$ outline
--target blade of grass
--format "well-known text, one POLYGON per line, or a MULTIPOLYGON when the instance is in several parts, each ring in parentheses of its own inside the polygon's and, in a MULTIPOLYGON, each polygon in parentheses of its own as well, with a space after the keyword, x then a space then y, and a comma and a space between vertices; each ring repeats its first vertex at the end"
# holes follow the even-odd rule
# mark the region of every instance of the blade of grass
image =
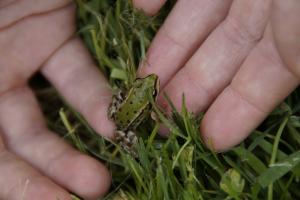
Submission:
MULTIPOLYGON (((284 129, 288 121, 288 117, 285 117, 285 118, 279 128, 274 141, 271 157, 269 165, 270 166, 274 164, 276 159, 278 148, 279 142, 284 129)), ((269 184, 268 189, 268 200, 272 200, 273 198, 273 181, 269 184)))
POLYGON ((276 163, 271 164, 269 169, 268 169, 263 173, 259 176, 257 180, 259 184, 263 187, 269 186, 270 185, 276 181, 278 179, 284 175, 289 172, 295 167, 300 167, 299 162, 300 164, 300 151, 298 151, 288 156, 287 158, 276 163))

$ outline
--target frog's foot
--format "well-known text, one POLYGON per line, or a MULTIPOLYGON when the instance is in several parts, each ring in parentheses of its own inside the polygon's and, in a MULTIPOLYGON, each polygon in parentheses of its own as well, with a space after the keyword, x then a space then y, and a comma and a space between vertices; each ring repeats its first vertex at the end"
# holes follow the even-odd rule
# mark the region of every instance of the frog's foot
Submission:
POLYGON ((161 122, 157 114, 153 111, 152 110, 151 114, 150 114, 152 119, 156 122, 161 122))
POLYGON ((128 132, 118 130, 117 132, 116 130, 116 139, 118 144, 127 152, 135 157, 137 157, 137 154, 134 147, 137 143, 138 141, 138 139, 136 135, 133 131, 126 131, 128 132))

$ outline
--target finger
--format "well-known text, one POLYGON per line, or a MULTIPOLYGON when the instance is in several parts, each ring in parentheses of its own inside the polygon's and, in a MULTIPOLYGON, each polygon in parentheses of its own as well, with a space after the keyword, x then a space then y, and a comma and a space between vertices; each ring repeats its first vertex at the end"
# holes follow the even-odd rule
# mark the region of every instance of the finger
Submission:
POLYGON ((10 87, 17 87, 26 83, 27 81, 41 66, 55 51, 57 49, 75 33, 75 18, 72 13, 75 13, 75 7, 73 4, 46 14, 35 15, 27 18, 12 26, 6 28, 0 31, 0 94, 10 87), (64 29, 60 28, 64 26, 64 29))
POLYGON ((268 34, 252 52, 246 60, 242 67, 238 72, 232 82, 214 102, 205 115, 201 125, 201 132, 205 141, 213 148, 218 151, 223 151, 237 144, 248 136, 251 131, 258 126, 271 110, 289 94, 299 83, 299 78, 284 66, 273 43, 271 36, 268 34))
POLYGON ((160 78, 162 89, 167 81, 176 73, 199 46, 213 29, 223 20, 227 13, 232 0, 216 1, 218 0, 184 0, 182 1, 178 1, 174 8, 157 34, 152 43, 148 51, 146 60, 139 69, 139 76, 144 76, 151 73, 157 74, 160 78))
POLYGON ((67 191, 64 190, 55 184, 50 180, 42 175, 31 167, 26 163, 12 154, 2 148, 0 152, 0 186, 0 199, 19 200, 41 200, 39 199, 49 200, 58 199, 71 200, 71 198, 67 191))
POLYGON ((162 6, 163 6, 166 1, 167 0, 150 0, 152 1, 144 0, 133 0, 133 3, 135 7, 142 10, 147 14, 149 15, 153 15, 157 13, 162 6))
MULTIPOLYGON (((232 6, 227 17, 210 35, 193 56, 186 64, 165 87, 164 91, 174 103, 176 107, 180 109, 181 105, 181 97, 184 92, 186 98, 186 104, 189 109, 196 113, 205 109, 214 99, 230 82, 232 78, 241 65, 244 60, 254 46, 262 37, 268 19, 271 0, 264 1, 256 0, 252 1, 242 0, 238 0, 233 2, 232 6)), ((164 98, 160 97, 159 101, 165 105, 164 98)))
POLYGON ((275 0, 273 4, 272 24, 275 41, 277 47, 279 51, 281 57, 287 66, 300 77, 300 35, 300 12, 299 14, 300 8, 300 1, 296 0, 289 0, 285 1, 275 0))
POLYGON ((111 99, 111 90, 106 79, 95 66, 89 54, 79 39, 77 38, 71 40, 66 44, 57 52, 51 58, 46 65, 42 68, 42 72, 47 78, 51 82, 73 107, 77 109, 87 120, 94 129, 99 133, 104 136, 112 138, 113 136, 114 124, 108 119, 107 112, 111 99))
POLYGON ((110 175, 104 166, 95 160, 74 150, 60 138, 47 130, 37 103, 32 93, 29 88, 23 87, 7 92, 0 97, 0 125, 3 130, 5 140, 8 149, 25 160, 44 174, 52 179, 57 183, 67 189, 85 198, 95 198, 99 196, 103 196, 108 189, 110 184, 110 175))
POLYGON ((45 12, 48 12, 65 6, 71 2, 71 0, 63 0, 41 1, 31 0, 21 1, 1 0, 0 3, 0 29, 18 21, 19 20, 28 16, 45 12))

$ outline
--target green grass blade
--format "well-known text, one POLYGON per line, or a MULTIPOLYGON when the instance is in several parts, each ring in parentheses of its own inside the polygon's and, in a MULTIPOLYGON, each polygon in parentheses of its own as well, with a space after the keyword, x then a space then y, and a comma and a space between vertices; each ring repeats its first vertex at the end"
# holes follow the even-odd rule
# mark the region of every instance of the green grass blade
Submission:
POLYGON ((263 173, 259 176, 257 180, 259 184, 263 187, 265 187, 273 183, 287 173, 291 171, 294 167, 300 168, 300 164, 299 166, 300 160, 300 151, 298 151, 290 155, 285 159, 279 162, 271 164, 269 168, 263 173))

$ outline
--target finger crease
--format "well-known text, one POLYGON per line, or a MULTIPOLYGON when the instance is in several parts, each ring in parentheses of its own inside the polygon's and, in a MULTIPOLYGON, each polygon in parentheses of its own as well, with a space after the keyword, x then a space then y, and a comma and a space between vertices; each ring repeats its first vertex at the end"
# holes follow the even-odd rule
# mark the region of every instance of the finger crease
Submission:
POLYGON ((212 95, 214 94, 212 93, 206 88, 202 85, 201 84, 197 84, 190 74, 189 70, 181 70, 185 73, 187 81, 191 83, 194 87, 195 88, 197 89, 195 90, 202 91, 203 91, 209 100, 210 99, 212 98, 216 95, 212 95))
POLYGON ((182 49, 188 51, 188 48, 184 45, 178 41, 175 39, 177 38, 175 38, 164 29, 162 31, 162 35, 164 36, 174 44, 177 46, 178 46, 182 49))
POLYGON ((261 40, 263 35, 262 36, 263 31, 260 33, 251 33, 245 25, 241 25, 235 20, 231 18, 233 17, 229 17, 220 25, 221 29, 226 37, 228 39, 234 43, 237 44, 242 47, 246 44, 255 44, 261 40))
POLYGON ((47 168, 44 170, 43 171, 49 172, 50 177, 52 174, 53 176, 53 171, 55 171, 55 166, 58 166, 55 164, 60 162, 59 161, 64 157, 65 157, 66 154, 73 151, 73 149, 67 148, 68 147, 61 149, 61 152, 52 157, 53 158, 48 159, 47 164, 47 168))
POLYGON ((20 91, 21 90, 25 90, 27 87, 25 81, 24 83, 20 83, 7 88, 7 89, 4 90, 0 92, 0 104, 3 98, 4 100, 6 96, 10 96, 11 94, 12 92, 12 94, 20 91))
MULTIPOLYGON (((6 144, 8 149, 12 151, 12 152, 16 152, 14 150, 16 146, 20 147, 25 145, 26 144, 30 144, 31 140, 32 141, 38 136, 42 135, 42 131, 47 127, 43 125, 41 125, 34 128, 29 130, 30 131, 25 130, 23 131, 27 134, 22 134, 18 135, 18 137, 11 139, 11 141, 6 144)), ((18 154, 17 151, 16 153, 18 154)))
POLYGON ((231 86, 233 85, 229 85, 228 88, 228 89, 232 91, 233 94, 237 97, 241 99, 256 110, 261 113, 264 114, 268 113, 268 111, 263 109, 264 108, 261 108, 255 104, 256 103, 250 101, 248 98, 243 95, 241 95, 243 94, 237 91, 239 90, 233 89, 235 88, 231 86))
MULTIPOLYGON (((64 8, 73 4, 73 3, 71 0, 70 2, 59 6, 59 7, 51 9, 52 10, 38 11, 33 11, 33 13, 30 13, 19 18, 15 19, 12 21, 8 23, 4 23, 4 25, 1 25, 0 23, 0 31, 7 29, 11 27, 25 19, 30 18, 28 17, 39 16, 44 16, 52 12, 54 12, 64 8)), ((15 0, 17 1, 12 2, 12 4, 17 2, 20 0, 15 0)), ((6 9, 4 8, 6 7, 0 9, 0 10, 2 9, 6 9)))

